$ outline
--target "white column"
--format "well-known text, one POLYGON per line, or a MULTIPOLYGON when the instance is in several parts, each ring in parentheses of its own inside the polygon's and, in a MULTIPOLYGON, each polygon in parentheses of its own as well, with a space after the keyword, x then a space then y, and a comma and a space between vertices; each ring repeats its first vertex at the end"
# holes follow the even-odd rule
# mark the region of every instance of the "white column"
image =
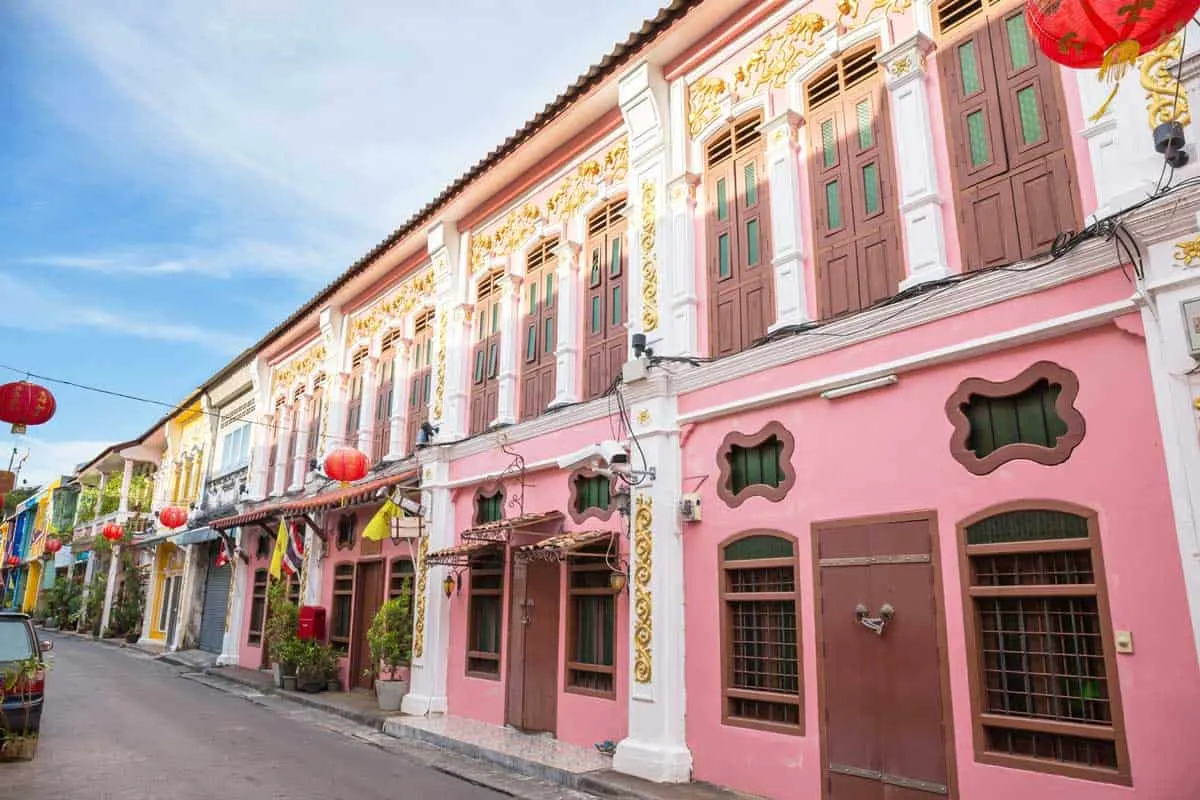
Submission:
POLYGON ((406 337, 396 341, 393 359, 393 381, 392 404, 389 411, 390 417, 389 439, 385 461, 394 461, 402 458, 407 448, 407 415, 410 399, 411 358, 412 340, 406 337))
POLYGON ((104 602, 102 607, 100 631, 102 637, 107 629, 110 621, 111 611, 115 595, 117 578, 119 571, 120 553, 123 546, 118 544, 113 544, 108 571, 107 583, 104 602))
POLYGON ((368 464, 373 454, 373 442, 375 431, 376 410, 378 390, 379 358, 369 354, 364 361, 359 431, 356 445, 359 450, 368 456, 368 464))
POLYGON ((432 260, 436 306, 432 394, 429 417, 439 428, 438 439, 448 441, 462 436, 467 429, 467 414, 469 403, 468 367, 467 362, 470 344, 469 325, 472 311, 467 304, 469 284, 469 250, 453 222, 439 221, 427 230, 427 246, 432 260))
POLYGON ((119 521, 123 523, 128 514, 129 496, 134 466, 134 462, 130 459, 126 458, 124 461, 122 480, 119 497, 118 516, 119 521))
POLYGON ((311 421, 312 395, 307 392, 300 397, 297 412, 297 418, 294 422, 293 426, 296 431, 295 438, 295 450, 291 467, 291 480, 290 491, 299 491, 303 489, 308 471, 307 463, 308 459, 308 441, 311 434, 311 421))
POLYGON ((798 135, 799 117, 795 112, 787 111, 764 125, 766 143, 766 162, 770 191, 770 218, 773 256, 772 263, 776 309, 775 320, 768 330, 807 323, 810 319, 807 294, 807 281, 804 269, 803 220, 800 208, 800 166, 804 158, 802 141, 798 135))
POLYGON ((345 444, 347 389, 347 376, 343 371, 345 359, 345 321, 339 307, 330 306, 322 310, 320 316, 321 337, 326 349, 326 359, 325 363, 326 385, 324 393, 324 401, 326 405, 325 422, 322 430, 323 440, 319 443, 317 458, 322 463, 329 452, 345 444))
POLYGON ((500 363, 498 377, 498 409, 496 418, 490 425, 510 425, 516 423, 516 400, 518 369, 517 354, 522 346, 519 329, 522 277, 508 273, 502 280, 499 289, 502 294, 501 307, 501 324, 500 363))
POLYGON ((577 402, 581 397, 581 384, 582 372, 579 367, 580 335, 579 325, 580 291, 579 274, 581 245, 576 243, 586 240, 586 221, 581 217, 571 221, 570 241, 561 241, 556 250, 557 265, 556 270, 557 293, 556 324, 556 370, 555 374, 556 390, 552 405, 563 405, 577 402))
POLYGON ((925 56, 933 49, 933 42, 927 35, 918 32, 881 54, 876 60, 886 68, 894 144, 894 155, 900 186, 899 201, 904 223, 904 238, 909 275, 899 284, 900 291, 925 282, 940 280, 951 274, 946 255, 946 243, 942 220, 942 199, 938 190, 936 163, 931 128, 925 56))
MULTIPOLYGON (((415 591, 417 607, 414 611, 414 638, 410 690, 403 700, 402 713, 412 715, 445 713, 447 709, 447 685, 450 631, 450 601, 440 589, 447 567, 428 567, 419 562, 415 591)), ((445 487, 449 477, 449 462, 439 450, 430 452, 431 460, 422 464, 424 474, 429 478, 423 478, 422 503, 427 515, 425 531, 428 540, 417 544, 422 554, 453 546, 455 538, 454 509, 450 488, 445 487)))
POLYGON ((698 346, 699 322, 697 312, 699 303, 696 284, 696 251, 695 228, 696 189, 700 177, 687 173, 671 181, 668 186, 670 231, 671 249, 672 295, 670 301, 672 338, 680 343, 680 355, 699 355, 698 346))
POLYGON ((248 500, 261 500, 265 498, 267 484, 272 432, 275 424, 275 415, 267 413, 259 416, 257 425, 253 426, 251 433, 252 443, 252 452, 250 478, 248 489, 248 500))
POLYGON ((320 564, 324 556, 322 541, 310 527, 305 525, 305 537, 306 581, 301 602, 307 605, 320 605, 323 575, 320 564))
POLYGON ((337 372, 331 376, 326 388, 326 396, 329 409, 328 422, 328 429, 325 433, 325 446, 322 453, 322 459, 325 454, 346 444, 353 444, 346 439, 346 428, 348 408, 350 375, 344 372, 337 372))
POLYGON ((294 409, 292 405, 288 404, 279 409, 277 415, 277 436, 276 459, 272 484, 272 495, 282 495, 287 489, 287 480, 289 472, 289 465, 287 461, 287 445, 293 436, 294 428, 294 409))
MULTIPOLYGON (((238 666, 240 655, 240 645, 246 588, 244 584, 252 571, 239 557, 231 556, 230 566, 224 568, 233 570, 230 580, 230 589, 227 607, 225 631, 222 646, 222 651, 217 660, 217 666, 238 666)), ((241 529, 237 529, 234 535, 234 541, 242 542, 243 550, 245 543, 242 538, 241 529)))
POLYGON ((686 739, 686 713, 683 544, 679 506, 682 473, 676 399, 668 394, 666 381, 658 378, 656 397, 636 404, 634 428, 645 455, 645 463, 635 456, 632 465, 636 469, 656 468, 656 478, 633 489, 631 507, 631 542, 629 590, 629 664, 626 672, 630 681, 627 737, 618 744, 613 763, 615 770, 657 782, 689 782, 693 763, 686 739))
MULTIPOLYGON (((86 608, 88 604, 88 598, 92 589, 92 583, 95 577, 97 559, 94 551, 89 551, 85 569, 82 592, 81 608, 86 608)), ((82 630, 81 626, 77 624, 76 628, 77 632, 82 630)), ((89 630, 84 632, 90 632, 90 628, 89 630)))

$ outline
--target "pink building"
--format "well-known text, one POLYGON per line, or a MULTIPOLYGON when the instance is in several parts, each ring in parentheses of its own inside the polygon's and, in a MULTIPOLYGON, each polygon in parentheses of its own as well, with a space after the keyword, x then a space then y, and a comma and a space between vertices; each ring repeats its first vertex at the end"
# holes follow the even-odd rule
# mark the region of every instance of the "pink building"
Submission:
MULTIPOLYGON (((584 747, 614 742, 613 768, 658 782, 707 781, 770 798, 1185 798, 1200 791, 1188 754, 1200 703, 1195 610, 1200 578, 1188 555, 1186 451, 1163 419, 1158 320, 1139 293, 1145 268, 1169 263, 1176 238, 1196 234, 1200 195, 1186 179, 1161 192, 1162 163, 1146 127, 1146 99, 1187 92, 1169 72, 1126 83, 1103 118, 1087 120, 1106 92, 1090 75, 1054 68, 1027 38, 1021 4, 956 0, 855 4, 678 0, 262 342, 253 373, 260 424, 250 460, 249 503, 211 526, 241 532, 240 599, 231 614, 242 665, 259 667, 270 535, 282 519, 306 526, 308 565, 296 598, 326 608, 348 686, 363 685, 366 627, 381 602, 412 586, 416 639, 405 714, 446 714, 541 733, 584 747), (389 492, 421 493, 424 535, 413 542, 363 542, 362 528, 389 492), (318 472, 321 455, 346 443, 369 455, 372 474, 343 490, 318 472)), ((1187 56, 1176 40, 1154 62, 1187 56)), ((1183 119, 1176 104, 1151 122, 1183 119)))

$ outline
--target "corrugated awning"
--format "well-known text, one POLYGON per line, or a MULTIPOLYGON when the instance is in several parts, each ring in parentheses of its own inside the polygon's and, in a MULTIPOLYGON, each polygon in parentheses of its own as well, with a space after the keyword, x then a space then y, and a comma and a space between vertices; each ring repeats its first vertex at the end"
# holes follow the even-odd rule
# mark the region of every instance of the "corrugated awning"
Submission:
POLYGON ((173 543, 179 546, 198 544, 215 540, 221 535, 211 527, 205 526, 198 528, 189 530, 177 535, 173 543))
POLYGON ((468 566, 472 557, 482 555, 489 551, 500 552, 502 546, 500 543, 484 541, 463 542, 464 543, 430 553, 426 555, 426 564, 431 565, 460 566, 468 566))
POLYGON ((165 530, 167 531, 156 532, 150 535, 139 538, 135 538, 132 542, 132 547, 139 547, 153 545, 177 535, 173 530, 165 530))
POLYGON ((616 534, 611 531, 589 530, 585 531, 571 531, 552 536, 535 543, 516 548, 515 556, 522 560, 537 560, 560 561, 579 550, 590 545, 611 540, 616 534))
POLYGON ((402 472, 376 478, 306 498, 262 505, 241 514, 212 520, 208 527, 220 531, 280 516, 285 517, 337 507, 356 505, 376 499, 380 490, 394 486, 417 475, 417 469, 408 469, 402 472))
POLYGON ((461 537, 464 541, 473 541, 506 543, 513 532, 543 532, 553 534, 559 533, 564 519, 563 511, 557 511, 523 514, 517 517, 503 519, 477 526, 463 531, 461 537))

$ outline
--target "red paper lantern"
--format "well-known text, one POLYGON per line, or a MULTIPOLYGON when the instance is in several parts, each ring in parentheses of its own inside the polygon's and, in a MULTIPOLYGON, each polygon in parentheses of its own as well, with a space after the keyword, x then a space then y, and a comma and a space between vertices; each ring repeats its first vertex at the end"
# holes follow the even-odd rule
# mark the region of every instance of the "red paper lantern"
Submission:
POLYGON ((14 555, 10 555, 7 559, 7 564, 11 567, 15 567, 20 564, 20 560, 18 556, 14 555))
POLYGON ((172 529, 180 527, 186 523, 188 514, 186 510, 177 506, 168 506, 159 511, 158 518, 161 524, 167 528, 172 529))
POLYGON ((63 545, 61 541, 56 537, 49 537, 44 546, 44 551, 49 554, 53 555, 62 549, 63 545))
POLYGON ((13 423, 12 433, 25 433, 26 426, 43 424, 52 418, 56 410, 56 402, 52 393, 44 387, 25 381, 0 384, 0 420, 13 423))
MULTIPOLYGON (((1072 68, 1098 68, 1100 80, 1118 83, 1128 68, 1140 57, 1159 47, 1181 29, 1200 7, 1200 0, 1068 0, 1027 0, 1026 14, 1031 36, 1045 54, 1053 61, 1072 68)), ((1116 87, 1094 118, 1101 116, 1116 92, 1116 87)))
POLYGON ((331 452, 324 461, 325 474, 345 485, 363 478, 368 472, 368 463, 366 455, 352 447, 341 447, 331 452))
POLYGON ((101 533, 104 538, 111 542, 117 542, 124 538, 124 530, 122 526, 116 523, 108 523, 103 528, 101 533))

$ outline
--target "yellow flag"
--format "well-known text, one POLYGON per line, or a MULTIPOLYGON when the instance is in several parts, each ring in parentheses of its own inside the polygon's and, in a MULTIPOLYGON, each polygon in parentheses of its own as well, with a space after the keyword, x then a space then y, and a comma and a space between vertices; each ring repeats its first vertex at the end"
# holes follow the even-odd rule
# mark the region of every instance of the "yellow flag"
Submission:
POLYGON ((381 541, 388 537, 390 532, 390 522, 393 517, 405 515, 403 511, 389 496, 381 507, 372 518, 364 529, 362 535, 364 539, 375 541, 381 541))
POLYGON ((274 549, 269 569, 269 573, 272 578, 279 579, 282 573, 282 563, 285 553, 287 545, 288 531, 285 522, 281 519, 274 549))

